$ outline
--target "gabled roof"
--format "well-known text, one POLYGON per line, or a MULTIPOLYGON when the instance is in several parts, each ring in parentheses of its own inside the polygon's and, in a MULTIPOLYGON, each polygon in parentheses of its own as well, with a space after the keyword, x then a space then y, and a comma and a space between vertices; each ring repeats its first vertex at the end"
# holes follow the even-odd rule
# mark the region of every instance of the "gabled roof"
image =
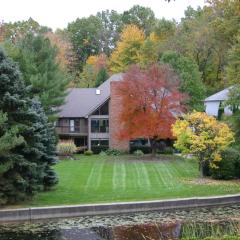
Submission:
POLYGON ((228 87, 230 88, 227 88, 210 96, 204 100, 204 102, 215 101, 224 101, 228 99, 229 90, 233 87, 228 87))
POLYGON ((122 79, 123 75, 122 73, 118 73, 113 75, 107 80, 97 88, 72 88, 68 89, 68 94, 65 101, 65 104, 60 107, 60 110, 58 114, 59 117, 64 118, 86 117, 94 111, 100 106, 107 101, 110 97, 110 82, 113 81, 119 81, 122 79), (96 94, 97 89, 101 90, 100 91, 100 95, 96 94))

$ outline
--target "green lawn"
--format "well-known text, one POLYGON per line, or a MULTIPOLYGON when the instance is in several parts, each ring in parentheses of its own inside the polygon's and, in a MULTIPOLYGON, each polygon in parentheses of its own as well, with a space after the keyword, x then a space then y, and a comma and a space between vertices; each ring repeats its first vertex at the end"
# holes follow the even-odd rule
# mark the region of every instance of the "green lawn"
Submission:
POLYGON ((32 201, 24 204, 26 206, 58 205, 65 204, 93 203, 102 202, 125 201, 141 200, 160 199, 185 197, 217 195, 238 193, 240 184, 236 182, 214 181, 207 184, 201 184, 197 183, 198 171, 197 163, 192 160, 185 160, 177 158, 173 159, 158 160, 144 159, 138 159, 131 156, 109 157, 102 157, 97 155, 91 156, 86 156, 78 155, 76 160, 64 160, 57 164, 55 168, 61 180, 54 190, 38 194, 32 201))

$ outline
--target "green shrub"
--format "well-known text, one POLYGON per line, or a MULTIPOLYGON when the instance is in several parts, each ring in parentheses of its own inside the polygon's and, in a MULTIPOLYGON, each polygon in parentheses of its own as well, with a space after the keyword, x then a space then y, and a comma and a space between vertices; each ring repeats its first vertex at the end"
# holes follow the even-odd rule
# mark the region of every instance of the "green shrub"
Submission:
POLYGON ((93 155, 93 151, 89 150, 86 150, 84 153, 84 155, 89 156, 93 155))
POLYGON ((224 237, 219 238, 221 237, 207 237, 203 239, 204 238, 181 238, 181 240, 240 240, 240 236, 222 236, 224 237))
POLYGON ((63 142, 63 140, 58 143, 57 148, 58 155, 63 156, 70 156, 74 154, 77 150, 77 148, 73 141, 71 140, 64 140, 63 142))
POLYGON ((106 152, 104 151, 102 151, 98 154, 101 156, 107 156, 106 152))
POLYGON ((168 146, 166 147, 165 148, 163 152, 165 154, 173 154, 174 152, 174 151, 173 147, 168 146))
POLYGON ((218 179, 223 179, 227 180, 232 179, 239 177, 240 177, 240 152, 237 150, 233 148, 227 148, 222 154, 222 160, 217 164, 218 168, 214 169, 211 169, 211 174, 213 178, 218 179))
POLYGON ((139 150, 134 151, 133 155, 134 154, 136 156, 143 156, 144 155, 143 151, 138 149, 139 150))
POLYGON ((110 148, 107 146, 91 146, 91 149, 94 154, 98 154, 103 151, 104 151, 104 152, 108 150, 110 148))
POLYGON ((186 240, 235 240, 239 239, 239 223, 236 221, 231 221, 226 220, 224 223, 220 221, 218 222, 193 222, 183 223, 181 227, 181 238, 179 239, 186 240))
POLYGON ((143 146, 145 145, 141 146, 130 146, 130 153, 134 153, 135 151, 140 150, 145 154, 149 154, 152 153, 152 150, 150 146, 147 145, 143 146))
POLYGON ((107 151, 106 149, 106 154, 110 156, 118 156, 122 154, 123 153, 119 150, 115 149, 108 149, 107 151))

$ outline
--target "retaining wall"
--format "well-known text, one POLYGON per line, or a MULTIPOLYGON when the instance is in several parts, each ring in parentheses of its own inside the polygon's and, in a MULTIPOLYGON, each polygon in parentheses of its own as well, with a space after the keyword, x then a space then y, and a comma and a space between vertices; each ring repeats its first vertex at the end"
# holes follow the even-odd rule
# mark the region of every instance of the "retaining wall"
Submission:
POLYGON ((166 200, 149 201, 135 202, 126 202, 112 203, 96 204, 74 205, 65 206, 43 207, 32 208, 12 209, 8 209, 0 210, 0 222, 23 221, 28 221, 40 219, 62 218, 67 217, 74 217, 92 215, 99 215, 116 214, 138 212, 147 211, 151 211, 187 208, 204 207, 224 205, 231 204, 240 203, 240 195, 226 195, 228 196, 204 197, 189 198, 166 200))

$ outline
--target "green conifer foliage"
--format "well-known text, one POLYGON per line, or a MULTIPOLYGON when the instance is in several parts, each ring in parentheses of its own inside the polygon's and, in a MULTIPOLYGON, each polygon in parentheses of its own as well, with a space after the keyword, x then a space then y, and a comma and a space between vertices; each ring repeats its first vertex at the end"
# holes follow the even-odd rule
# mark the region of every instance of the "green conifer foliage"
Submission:
POLYGON ((53 128, 49 122, 38 100, 29 98, 29 89, 25 87, 19 70, 15 63, 6 57, 2 50, 0 50, 0 123, 0 145, 4 146, 0 151, 0 204, 12 203, 23 200, 41 190, 48 188, 57 183, 57 178, 51 169, 51 165, 56 162, 55 153, 55 144, 56 142, 53 128))
POLYGON ((46 113, 50 118, 54 120, 54 115, 57 107, 63 104, 66 95, 65 91, 69 82, 69 79, 65 73, 61 70, 59 65, 56 60, 57 54, 57 48, 52 46, 48 38, 41 35, 28 34, 22 39, 18 41, 15 45, 7 43, 4 45, 10 57, 19 64, 20 71, 22 72, 23 78, 27 86, 31 86, 30 91, 31 97, 38 97, 46 113))
POLYGON ((98 73, 96 77, 95 86, 96 87, 100 86, 101 84, 109 78, 109 76, 105 68, 101 68, 98 73))

